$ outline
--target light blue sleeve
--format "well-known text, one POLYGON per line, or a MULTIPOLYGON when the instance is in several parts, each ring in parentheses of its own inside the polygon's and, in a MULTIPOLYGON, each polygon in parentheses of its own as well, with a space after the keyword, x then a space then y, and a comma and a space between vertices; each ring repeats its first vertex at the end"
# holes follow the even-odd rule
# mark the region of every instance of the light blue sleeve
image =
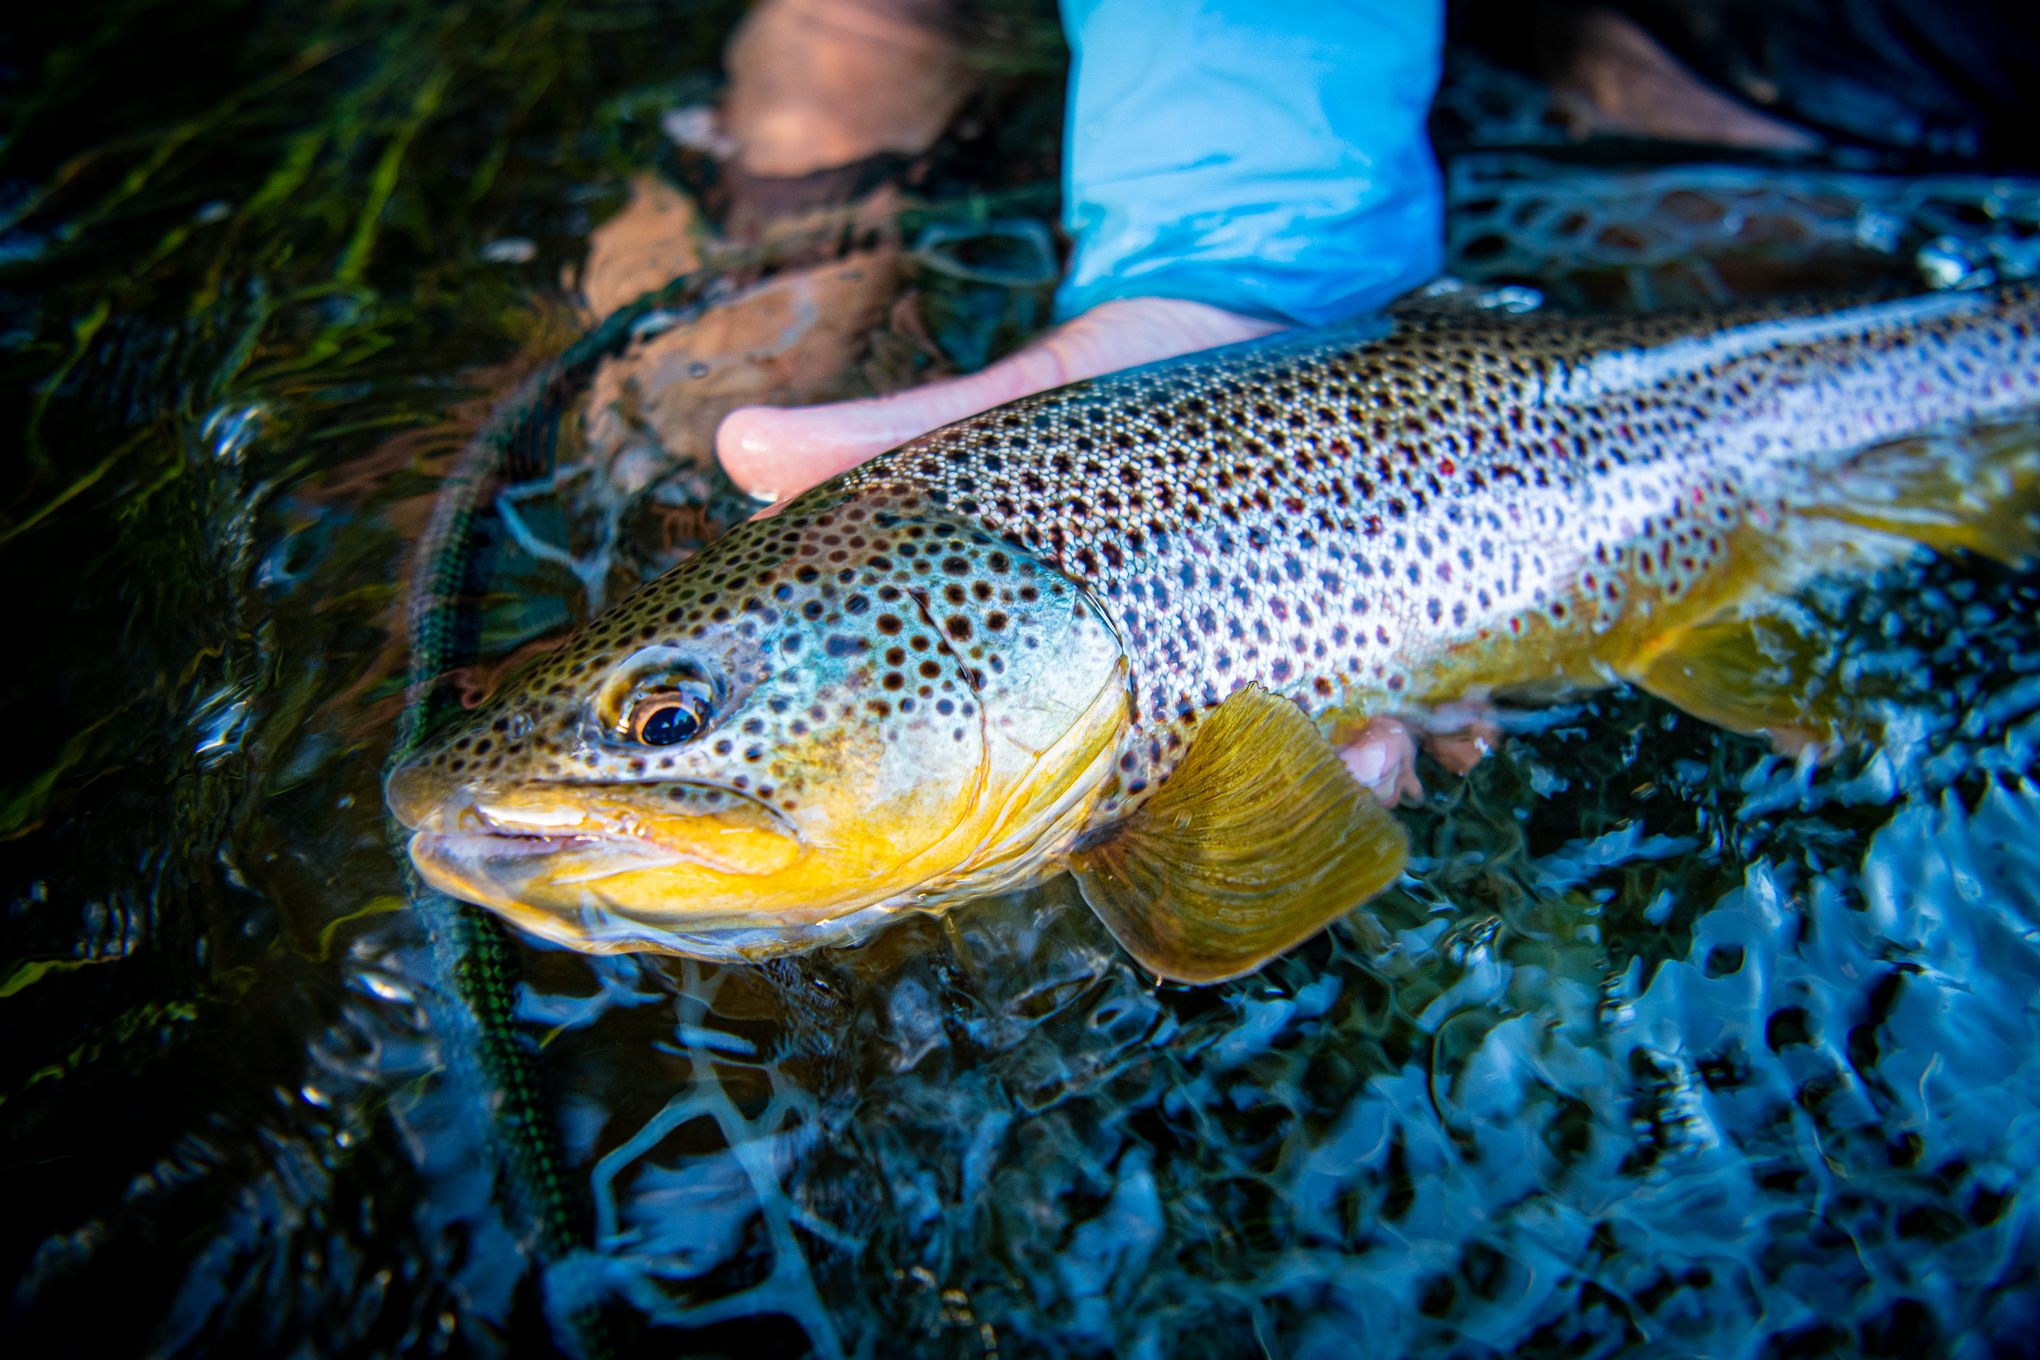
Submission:
POLYGON ((1064 318, 1116 297, 1167 296, 1192 299, 1250 315, 1306 325, 1328 324, 1372 309, 1436 274, 1442 260, 1442 194, 1424 123, 1438 75, 1442 30, 1441 0, 1062 0, 1073 59, 1065 140, 1065 223, 1077 246, 1056 306, 1064 318))

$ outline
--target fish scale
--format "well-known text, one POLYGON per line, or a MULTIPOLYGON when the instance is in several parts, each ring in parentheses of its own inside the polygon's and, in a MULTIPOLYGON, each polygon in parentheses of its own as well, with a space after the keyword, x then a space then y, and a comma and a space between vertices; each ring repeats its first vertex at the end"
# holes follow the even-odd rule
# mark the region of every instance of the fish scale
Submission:
POLYGON ((1031 397, 937 431, 850 475, 851 486, 920 482, 933 500, 1040 554, 1104 599, 1132 654, 1135 737, 1123 761, 1123 804, 1165 774, 1205 713, 1248 682, 1293 695, 1313 713, 1376 711, 1455 698, 1468 687, 1537 680, 1504 651, 1471 666, 1440 663, 1469 644, 1539 632, 1609 633, 1628 614, 1678 602, 1720 565, 1734 531, 1777 516, 1823 470, 1865 447, 1947 423, 1993 418, 2040 403, 2035 289, 1871 301, 1837 310, 1832 303, 1592 320, 1427 310, 1208 353, 1031 397))
POLYGON ((1254 341, 1030 397, 919 438, 744 525, 617 604, 394 770, 385 791, 427 880, 569 946, 751 958, 860 937, 904 910, 929 910, 1068 868, 1114 936, 1159 976, 1208 982, 1250 971, 1395 879, 1407 857, 1402 828, 1345 770, 1332 747, 1369 719, 1458 699, 1632 680, 1713 722, 1821 740, 1848 730, 1835 696, 1790 674, 1810 649, 1758 613, 1816 573, 1883 560, 1917 542, 2017 556, 2031 548, 2032 431, 2000 447, 1980 434, 2040 408, 2040 292, 2020 287, 1628 318, 1518 317, 1431 302, 1334 330, 1254 341))

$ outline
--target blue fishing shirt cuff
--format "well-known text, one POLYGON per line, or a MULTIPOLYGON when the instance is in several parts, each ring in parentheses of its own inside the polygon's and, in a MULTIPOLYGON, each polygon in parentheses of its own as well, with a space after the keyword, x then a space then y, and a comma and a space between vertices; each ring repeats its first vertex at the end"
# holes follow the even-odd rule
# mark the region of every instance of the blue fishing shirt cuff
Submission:
POLYGON ((1441 6, 1425 0, 1064 0, 1073 58, 1068 121, 1064 221, 1077 246, 1056 303, 1063 318, 1116 298, 1175 296, 1286 324, 1325 325, 1369 311, 1435 275, 1442 261, 1443 191, 1424 125, 1443 42, 1441 6))

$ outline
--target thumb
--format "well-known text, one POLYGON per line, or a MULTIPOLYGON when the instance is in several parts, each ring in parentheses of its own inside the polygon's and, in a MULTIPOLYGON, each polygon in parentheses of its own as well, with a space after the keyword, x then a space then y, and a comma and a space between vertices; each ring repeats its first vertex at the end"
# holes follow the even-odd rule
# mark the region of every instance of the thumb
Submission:
POLYGON ((782 500, 932 429, 1034 391, 1013 367, 1022 356, 1017 354, 976 374, 937 382, 884 397, 795 408, 748 406, 731 412, 718 427, 716 452, 730 478, 757 500, 782 500))
POLYGON ((726 415, 716 434, 717 454, 730 478, 757 500, 780 501, 928 431, 1015 399, 1100 374, 1267 333, 1274 324, 1179 299, 1145 298, 1108 302, 1057 328, 982 371, 882 397, 799 408, 742 407, 726 415))

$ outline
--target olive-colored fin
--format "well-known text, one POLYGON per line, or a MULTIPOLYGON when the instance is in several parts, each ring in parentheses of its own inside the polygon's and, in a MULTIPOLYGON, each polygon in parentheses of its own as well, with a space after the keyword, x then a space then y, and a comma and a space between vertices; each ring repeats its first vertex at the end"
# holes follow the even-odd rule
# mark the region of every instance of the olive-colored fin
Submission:
POLYGON ((1103 840, 1073 856, 1072 867, 1086 901, 1127 951, 1160 978, 1210 984, 1247 973, 1311 936, 1394 881, 1407 861, 1407 837, 1401 825, 1352 777, 1334 749, 1294 703, 1251 686, 1232 695, 1202 723, 1181 765, 1144 805, 1103 840))
POLYGON ((1870 676, 1844 676, 1834 639, 1820 636, 1818 620, 1797 618, 1789 602, 1776 611, 1752 616, 1725 614, 1675 631, 1655 642, 1648 656, 1625 668, 1626 676, 1643 689, 1708 722, 1739 732, 1769 734, 1783 746, 1825 745, 1872 735, 1878 725, 1872 709, 1879 688, 1870 676))
POLYGON ((2040 552, 2040 420, 2026 420, 1945 431, 1877 446, 1856 457, 1838 477, 1811 495, 1814 503, 1798 508, 1807 516, 1837 520, 1918 542, 1942 551, 1963 549, 2015 566, 2040 552))

